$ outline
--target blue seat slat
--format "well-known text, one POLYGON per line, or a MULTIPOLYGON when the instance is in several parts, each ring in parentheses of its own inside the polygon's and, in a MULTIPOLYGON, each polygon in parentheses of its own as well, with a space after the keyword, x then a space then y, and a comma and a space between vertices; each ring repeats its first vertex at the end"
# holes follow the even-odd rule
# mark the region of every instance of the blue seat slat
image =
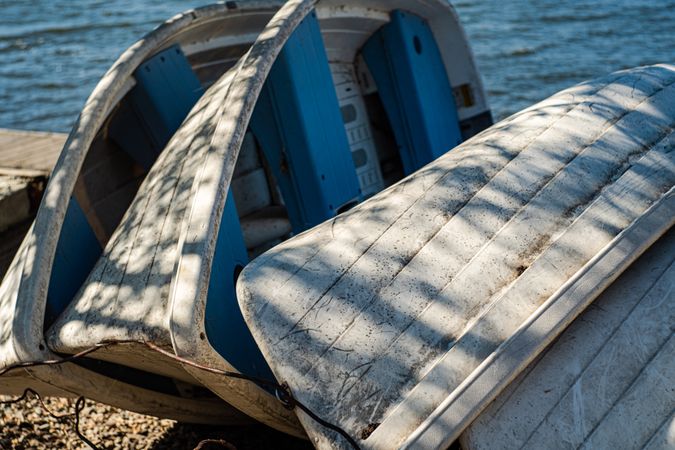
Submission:
POLYGON ((368 40, 362 52, 379 90, 380 96, 398 143, 405 174, 412 173, 458 145, 462 140, 454 96, 436 41, 430 28, 424 20, 408 12, 394 11, 391 15, 391 21, 368 40))
POLYGON ((137 162, 148 171, 159 154, 187 116, 194 105, 203 94, 203 89, 197 77, 179 46, 175 45, 155 55, 140 65, 134 73, 134 77, 137 83, 128 96, 128 102, 123 102, 121 106, 124 110, 119 113, 117 118, 110 124, 109 136, 137 162))
POLYGON ((102 253, 102 249, 83 211, 75 199, 71 198, 69 203, 60 235, 58 241, 50 277, 44 323, 46 329, 53 323, 74 297, 86 279, 94 265, 102 253))
POLYGON ((335 216, 341 206, 359 199, 360 190, 323 41, 315 14, 310 14, 297 28, 284 47, 271 70, 253 114, 250 125, 270 165, 280 187, 293 229, 297 233, 305 230, 335 216))

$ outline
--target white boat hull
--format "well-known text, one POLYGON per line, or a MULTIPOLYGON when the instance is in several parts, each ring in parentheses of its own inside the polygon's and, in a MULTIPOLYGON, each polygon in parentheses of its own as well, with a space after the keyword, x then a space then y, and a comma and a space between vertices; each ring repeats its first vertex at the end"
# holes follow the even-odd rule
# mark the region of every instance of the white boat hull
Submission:
MULTIPOLYGON (((656 66, 618 73, 568 89, 492 127, 410 177, 340 217, 280 245, 247 266, 238 282, 238 296, 245 318, 277 378, 289 384, 294 396, 323 418, 341 427, 365 448, 447 448, 498 393, 645 250, 672 226, 675 216, 675 135, 675 67, 656 66)), ((347 442, 300 412, 299 419, 318 448, 349 447, 347 442)))
POLYGON ((579 448, 666 449, 675 446, 673 381, 675 377, 675 340, 672 333, 675 320, 674 284, 675 280, 675 230, 671 229, 625 272, 566 329, 554 343, 511 383, 462 435, 462 447, 468 450, 489 449, 556 449, 579 448))

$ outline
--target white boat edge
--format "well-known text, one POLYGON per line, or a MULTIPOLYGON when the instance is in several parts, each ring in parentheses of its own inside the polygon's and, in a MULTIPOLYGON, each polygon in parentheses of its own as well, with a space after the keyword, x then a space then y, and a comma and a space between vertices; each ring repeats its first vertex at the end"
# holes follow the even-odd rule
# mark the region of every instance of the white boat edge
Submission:
MULTIPOLYGON (((90 145, 107 118, 112 108, 133 88, 132 75, 136 68, 149 57, 172 44, 173 36, 199 23, 204 23, 225 15, 234 17, 255 10, 276 10, 283 3, 279 0, 256 0, 239 5, 217 4, 187 11, 170 19, 129 47, 105 74, 87 100, 65 143, 48 183, 43 200, 32 227, 27 234, 0 286, 0 314, 11 319, 0 323, 0 368, 26 362, 50 360, 59 357, 50 351, 45 343, 43 327, 46 299, 56 247, 71 194, 90 145)), ((47 386, 54 386, 54 393, 80 395, 129 410, 191 422, 215 424, 241 424, 251 420, 225 403, 215 400, 200 400, 177 397, 145 389, 107 377, 72 364, 16 370, 7 375, 7 389, 14 393, 22 386, 43 389, 47 386)), ((6 385, 0 378, 0 387, 6 385)))
MULTIPOLYGON (((578 268, 577 273, 562 286, 526 321, 486 360, 472 371, 470 376, 447 396, 430 415, 416 416, 418 400, 428 394, 423 386, 415 388, 368 437, 358 443, 365 448, 379 448, 406 447, 443 448, 451 443, 480 411, 510 380, 509 370, 521 370, 617 276, 651 244, 673 225, 674 205, 672 179, 675 175, 672 158, 667 156, 668 139, 663 144, 651 143, 667 153, 652 154, 651 162, 661 178, 652 186, 645 186, 645 201, 639 206, 648 208, 642 212, 601 250, 593 255, 591 261, 578 268), (545 332, 538 340, 532 340, 527 332, 534 330, 545 332), (516 361, 502 361, 506 357, 516 358, 516 361), (663 193, 663 182, 667 185, 663 193)), ((298 371, 293 368, 293 353, 279 346, 279 336, 267 335, 265 328, 274 329, 274 312, 269 313, 269 317, 263 313, 280 307, 284 297, 279 287, 265 294, 266 288, 256 284, 255 271, 264 272, 272 285, 276 275, 285 280, 282 276, 298 264, 303 267, 302 259, 284 264, 283 250, 312 245, 311 233, 315 235, 317 243, 322 232, 330 234, 325 225, 304 234, 276 248, 244 270, 238 286, 239 299, 246 319, 277 377, 288 382, 302 401, 309 401, 311 394, 306 395, 297 384, 298 371), (264 308, 269 303, 275 307, 264 308)), ((561 103, 565 94, 575 99, 574 87, 497 125, 483 134, 483 139, 493 131, 509 129, 510 121, 525 120, 528 113, 536 114, 538 109, 561 103)), ((343 440, 334 441, 335 436, 313 423, 311 419, 300 414, 303 424, 318 447, 347 446, 343 440)), ((673 66, 663 66, 625 71, 606 78, 606 83, 622 76, 640 81, 642 71, 667 72, 672 80, 673 66)), ((659 116, 659 123, 673 121, 672 110, 662 111, 655 105, 652 110, 659 116)), ((622 179, 622 189, 635 189, 639 187, 629 169, 627 178, 622 179)), ((350 211, 350 215, 368 207, 364 204, 350 211)), ((463 145, 480 144, 480 136, 463 145)), ((590 114, 593 115, 593 96, 589 94, 590 114)), ((443 365, 442 361, 428 372, 427 376, 443 365)), ((667 95, 663 92, 658 103, 663 105, 667 95)), ((622 89, 627 98, 633 97, 630 90, 622 89)), ((650 105, 643 105, 642 113, 647 115, 650 105)), ((311 328, 317 325, 309 321, 303 326, 311 328)), ((370 201, 387 196, 386 191, 370 201)), ((631 111, 630 102, 626 102, 627 113, 631 111)), ((670 96, 671 87, 665 88, 670 96)), ((314 386, 321 382, 317 377, 314 386)), ((433 162, 429 167, 439 165, 433 162)), ((595 209, 603 207, 598 203, 595 209)))

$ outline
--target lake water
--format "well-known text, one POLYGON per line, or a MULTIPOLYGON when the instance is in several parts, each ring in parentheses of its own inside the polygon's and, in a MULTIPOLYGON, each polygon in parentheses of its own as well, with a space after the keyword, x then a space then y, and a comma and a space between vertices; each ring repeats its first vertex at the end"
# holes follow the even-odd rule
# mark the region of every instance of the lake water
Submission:
MULTIPOLYGON (((482 73, 495 117, 500 119, 573 84, 620 69, 641 65, 675 61, 675 0, 462 0, 453 2, 465 27, 482 73)), ((58 131, 68 131, 87 97, 99 79, 124 49, 164 20, 179 12, 209 2, 182 0, 0 0, 0 127, 58 131)))

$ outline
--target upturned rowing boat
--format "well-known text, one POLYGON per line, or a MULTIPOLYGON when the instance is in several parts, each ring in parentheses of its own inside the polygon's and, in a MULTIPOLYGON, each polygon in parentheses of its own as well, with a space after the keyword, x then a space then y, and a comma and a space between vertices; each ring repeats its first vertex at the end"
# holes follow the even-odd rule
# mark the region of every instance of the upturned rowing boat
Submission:
MULTIPOLYGON (((49 331, 49 346, 63 353, 75 353, 98 342, 135 340, 172 348, 178 356, 203 365, 273 380, 273 376, 241 317, 234 290, 237 275, 251 259, 284 240, 345 211, 430 162, 492 123, 482 87, 465 37, 452 8, 444 1, 368 1, 288 1, 261 33, 250 51, 222 78, 208 90, 199 105, 205 112, 186 121, 153 168, 82 290, 49 331)), ((247 414, 278 429, 298 435, 305 435, 294 414, 272 392, 247 381, 226 378, 156 355, 140 343, 104 349, 93 357, 143 370, 186 377, 192 377, 247 414)))
MULTIPOLYGON (((675 206, 675 66, 662 65, 621 72, 568 89, 496 125, 383 192, 342 215, 285 242, 248 264, 238 280, 238 298, 246 321, 277 379, 288 384, 295 398, 325 420, 340 427, 366 449, 415 448, 446 449, 492 400, 606 288, 674 224, 675 206)), ((317 448, 350 448, 349 441, 299 411, 299 419, 317 448)), ((550 441, 543 435, 538 447, 550 441)))
MULTIPOLYGON (((252 1, 240 5, 230 2, 189 11, 173 18, 143 38, 124 52, 102 79, 87 101, 65 145, 47 186, 39 212, 0 288, 0 370, 17 364, 58 358, 45 343, 44 334, 75 297, 102 253, 151 167, 188 114, 199 117, 201 110, 193 108, 205 90, 231 68, 248 49, 282 3, 278 1, 252 1)), ((184 373, 154 373, 87 358, 72 364, 15 370, 0 378, 0 393, 14 393, 30 386, 44 394, 76 394, 134 411, 191 422, 218 423, 241 423, 249 420, 184 373)), ((125 265, 127 276, 144 276, 136 265, 125 265)), ((133 319, 152 316, 153 311, 135 309, 133 319)), ((101 304, 95 302, 90 311, 96 310, 101 304)), ((178 140, 192 139, 184 134, 178 140)))

